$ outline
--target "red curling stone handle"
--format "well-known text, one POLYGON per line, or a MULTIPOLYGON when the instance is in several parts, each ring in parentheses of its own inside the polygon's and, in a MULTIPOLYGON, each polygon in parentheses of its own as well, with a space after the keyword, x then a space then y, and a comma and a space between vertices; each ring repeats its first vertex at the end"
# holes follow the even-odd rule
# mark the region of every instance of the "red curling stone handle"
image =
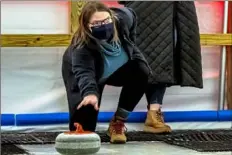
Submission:
POLYGON ((76 126, 76 131, 69 131, 64 133, 69 134, 89 134, 93 132, 88 131, 84 131, 82 125, 78 123, 74 123, 75 128, 76 126))

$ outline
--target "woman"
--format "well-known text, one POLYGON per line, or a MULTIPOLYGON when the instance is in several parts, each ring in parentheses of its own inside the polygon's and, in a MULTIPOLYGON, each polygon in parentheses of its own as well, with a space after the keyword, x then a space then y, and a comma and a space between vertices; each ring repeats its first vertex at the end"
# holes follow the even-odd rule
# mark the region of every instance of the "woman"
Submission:
POLYGON ((111 143, 126 143, 125 128, 124 122, 127 120, 129 114, 135 107, 143 96, 150 71, 149 67, 139 50, 135 47, 133 42, 131 41, 135 34, 136 25, 135 14, 130 10, 125 8, 121 9, 110 9, 101 2, 92 2, 92 1, 85 4, 79 17, 79 26, 74 36, 71 44, 63 55, 62 73, 64 82, 66 89, 70 114, 69 127, 71 131, 75 130, 74 122, 80 123, 83 127, 84 130, 95 131, 99 107, 103 90, 105 85, 119 86, 122 87, 117 110, 109 126, 108 133, 111 143))
POLYGON ((171 132, 171 127, 165 124, 161 111, 161 107, 166 89, 167 86, 175 85, 196 87, 199 88, 203 88, 202 71, 201 55, 199 30, 195 6, 193 1, 119 1, 120 4, 124 4, 125 6, 133 9, 137 15, 137 38, 136 43, 151 67, 154 75, 149 77, 149 82, 145 93, 147 98, 148 108, 147 118, 145 122, 144 131, 154 133, 171 132))

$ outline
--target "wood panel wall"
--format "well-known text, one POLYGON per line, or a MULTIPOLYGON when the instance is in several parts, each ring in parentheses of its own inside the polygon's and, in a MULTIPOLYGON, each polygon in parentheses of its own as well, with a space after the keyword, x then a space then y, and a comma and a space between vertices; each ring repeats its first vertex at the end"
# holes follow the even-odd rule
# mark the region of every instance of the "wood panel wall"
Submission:
MULTIPOLYGON (((55 34, 47 35, 43 34, 39 35, 27 34, 29 35, 13 35, 15 34, 9 35, 1 35, 1 46, 4 47, 53 47, 68 46, 70 42, 71 38, 73 34, 76 30, 78 26, 78 17, 85 2, 84 0, 80 0, 78 1, 71 1, 70 4, 70 33, 68 34, 61 34, 53 35, 55 34)), ((212 46, 219 45, 217 46, 226 45, 232 45, 232 34, 201 34, 201 45, 206 46, 212 46)))
MULTIPOLYGON (((9 34, 5 35, 1 35, 1 46, 4 47, 53 47, 68 46, 72 37, 73 34, 77 28, 77 27, 76 23, 74 26, 74 24, 70 27, 72 27, 72 32, 69 33, 71 34, 43 34, 39 35, 35 34, 26 34, 20 35, 22 34, 16 35, 9 34)), ((212 46, 216 45, 220 46, 225 45, 232 45, 232 34, 201 34, 201 45, 204 46, 212 46)))
MULTIPOLYGON (((227 93, 226 98, 228 106, 228 109, 232 110, 232 45, 227 47, 227 93)), ((228 32, 231 33, 232 33, 232 1, 230 1, 229 4, 229 13, 228 28, 228 32)))
MULTIPOLYGON (((68 46, 72 37, 72 36, 77 29, 78 27, 78 17, 80 14, 81 10, 85 3, 85 1, 81 0, 77 1, 71 1, 70 4, 70 33, 68 34, 46 34, 36 35, 32 34, 22 35, 16 35, 12 34, 8 35, 1 35, 1 46, 4 47, 53 47, 68 46)), ((227 47, 227 93, 226 97, 227 97, 228 108, 232 110, 232 2, 229 2, 229 16, 230 14, 229 21, 228 29, 229 33, 227 34, 201 34, 201 45, 204 46, 221 46, 226 45, 227 47)))

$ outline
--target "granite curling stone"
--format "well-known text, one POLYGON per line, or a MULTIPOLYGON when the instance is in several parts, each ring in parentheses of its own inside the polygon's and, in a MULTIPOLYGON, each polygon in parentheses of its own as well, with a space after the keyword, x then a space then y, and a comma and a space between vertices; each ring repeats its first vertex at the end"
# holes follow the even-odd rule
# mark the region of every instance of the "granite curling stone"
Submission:
POLYGON ((76 129, 76 131, 66 132, 59 134, 56 138, 55 143, 55 147, 56 151, 63 155, 73 155, 92 154, 96 153, 100 150, 101 142, 99 135, 93 132, 85 131, 83 129, 81 125, 77 123, 75 123, 76 129))

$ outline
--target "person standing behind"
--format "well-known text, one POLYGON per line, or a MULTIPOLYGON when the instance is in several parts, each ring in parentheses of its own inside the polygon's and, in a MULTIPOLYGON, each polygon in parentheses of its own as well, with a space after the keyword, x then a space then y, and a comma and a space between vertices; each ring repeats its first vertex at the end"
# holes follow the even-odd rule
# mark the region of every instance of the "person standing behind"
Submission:
POLYGON ((136 44, 144 55, 153 71, 153 76, 149 76, 149 81, 146 92, 145 92, 148 105, 148 110, 144 128, 144 132, 156 133, 171 132, 171 127, 165 124, 161 109, 165 92, 167 87, 176 85, 194 87, 199 88, 203 88, 202 69, 202 64, 199 29, 195 5, 193 1, 118 1, 118 3, 133 9, 137 15, 137 27, 136 44))

